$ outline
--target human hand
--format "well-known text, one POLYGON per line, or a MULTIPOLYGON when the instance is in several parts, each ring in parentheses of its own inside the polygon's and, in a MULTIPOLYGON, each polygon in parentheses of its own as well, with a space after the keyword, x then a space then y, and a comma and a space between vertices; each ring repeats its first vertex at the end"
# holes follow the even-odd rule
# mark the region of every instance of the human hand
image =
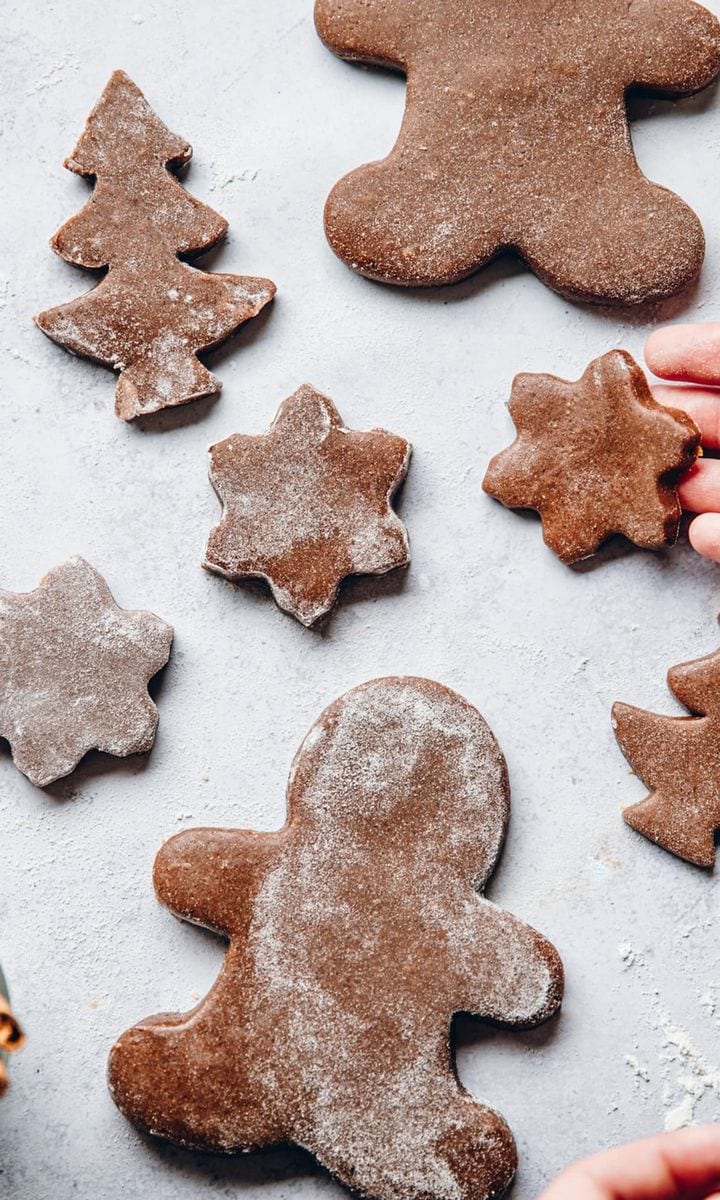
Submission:
MULTIPOLYGON (((658 377, 674 381, 682 386, 655 385, 652 389, 655 398, 664 405, 685 410, 700 428, 703 448, 710 450, 720 450, 720 391, 709 390, 720 387, 720 323, 670 326, 656 331, 648 339, 645 349, 645 356, 648 367, 658 377)), ((720 460, 701 457, 686 475, 678 489, 680 501, 684 509, 698 514, 689 526, 689 539, 695 551, 720 563, 720 460)))
POLYGON ((720 1200, 720 1124, 700 1128, 689 1128, 613 1149, 573 1165, 552 1183, 538 1200, 720 1200))

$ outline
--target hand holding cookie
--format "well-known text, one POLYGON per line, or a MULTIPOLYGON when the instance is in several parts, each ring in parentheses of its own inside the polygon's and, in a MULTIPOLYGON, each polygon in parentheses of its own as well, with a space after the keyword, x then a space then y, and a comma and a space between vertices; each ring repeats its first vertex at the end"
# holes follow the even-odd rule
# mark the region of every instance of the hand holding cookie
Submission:
MULTIPOLYGON (((700 428, 703 448, 712 451, 720 450, 720 392, 709 389, 720 387, 720 322, 694 325, 677 325, 658 330, 649 337, 645 351, 647 365, 654 374, 681 386, 656 385, 653 389, 654 398, 661 403, 688 413, 700 428)), ((697 460, 677 490, 684 509, 697 514, 689 529, 691 545, 702 555, 720 562, 720 461, 706 456, 697 460)))
POLYGON ((715 1200, 720 1193, 720 1125, 691 1128, 617 1148, 575 1164, 560 1176, 541 1196, 539 1200, 715 1200))

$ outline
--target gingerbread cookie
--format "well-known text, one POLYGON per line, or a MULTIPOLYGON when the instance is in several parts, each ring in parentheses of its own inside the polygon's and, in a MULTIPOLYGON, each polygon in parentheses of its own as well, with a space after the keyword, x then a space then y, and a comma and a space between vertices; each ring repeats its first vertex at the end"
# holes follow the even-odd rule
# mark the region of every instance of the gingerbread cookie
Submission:
POLYGON ((59 229, 50 245, 65 261, 90 269, 110 269, 99 285, 81 297, 40 314, 34 319, 44 333, 71 351, 119 371, 115 410, 124 421, 220 391, 221 382, 198 361, 197 354, 218 345, 263 308, 275 296, 275 284, 265 279, 204 272, 179 261, 209 250, 225 236, 228 222, 187 193, 172 173, 189 162, 193 149, 182 139, 172 134, 151 110, 142 93, 122 71, 115 71, 89 118, 84 132, 65 167, 94 181, 94 192, 82 211, 59 229))
POLYGON ((700 447, 700 432, 687 414, 659 405, 652 397, 645 375, 629 354, 617 349, 592 362, 578 382, 567 382, 550 375, 521 374, 514 380, 509 408, 518 433, 515 442, 491 461, 483 483, 484 490, 509 507, 534 509, 541 514, 545 543, 567 564, 591 556, 610 535, 620 533, 639 546, 654 549, 676 542, 682 512, 676 489, 682 475, 692 466, 700 447))
POLYGON ((671 853, 695 865, 711 868, 715 861, 715 833, 720 827, 720 650, 708 656, 673 668, 668 673, 668 687, 693 717, 663 717, 625 704, 615 703, 612 712, 613 725, 618 742, 634 771, 652 791, 647 798, 624 811, 624 818, 630 826, 671 853))
POLYGON ((501 1116, 470 1096, 456 1077, 449 1040, 452 1015, 461 1010, 510 1028, 528 1028, 548 1019, 560 1006, 564 974, 557 952, 540 934, 479 896, 493 869, 504 841, 509 805, 506 763, 481 714, 458 695, 427 679, 387 678, 361 685, 332 704, 309 732, 294 762, 289 782, 287 825, 277 833, 200 829, 174 836, 157 855, 154 878, 157 895, 176 915, 222 932, 231 939, 222 974, 207 997, 190 1014, 153 1016, 125 1033, 110 1052, 109 1079, 112 1096, 125 1115, 143 1130, 188 1147, 235 1152, 290 1141, 309 1150, 333 1175, 362 1196, 393 1200, 489 1200, 502 1194, 516 1170, 514 1138, 501 1116))
POLYGON ((333 402, 306 384, 282 404, 268 432, 260 436, 235 435, 210 448, 210 479, 223 505, 222 521, 210 534, 203 566, 231 580, 258 577, 267 581, 278 605, 309 627, 333 606, 342 579, 359 574, 379 575, 410 562, 406 529, 392 509, 392 500, 407 472, 412 447, 403 439, 379 429, 361 433, 345 428, 333 402))
POLYGON ((36 590, 23 594, 0 592, 0 736, 9 742, 15 765, 39 788, 69 774, 90 749, 118 756, 149 752, 153 744, 159 715, 147 691, 148 682, 168 661, 173 634, 173 628, 149 612, 119 609, 102 577, 84 559, 77 557, 50 571, 36 590))
POLYGON ((325 208, 325 230, 333 250, 352 267, 369 277, 397 284, 426 286, 452 283, 476 271, 502 251, 515 250, 545 283, 568 297, 603 303, 633 304, 674 294, 698 273, 704 254, 704 237, 698 218, 676 195, 644 178, 633 154, 624 97, 631 86, 666 95, 688 94, 709 84, 720 71, 720 24, 710 11, 688 0, 434 0, 316 0, 315 17, 318 33, 328 47, 343 58, 397 68, 408 76, 407 104, 400 136, 388 157, 355 170, 335 185, 325 208))

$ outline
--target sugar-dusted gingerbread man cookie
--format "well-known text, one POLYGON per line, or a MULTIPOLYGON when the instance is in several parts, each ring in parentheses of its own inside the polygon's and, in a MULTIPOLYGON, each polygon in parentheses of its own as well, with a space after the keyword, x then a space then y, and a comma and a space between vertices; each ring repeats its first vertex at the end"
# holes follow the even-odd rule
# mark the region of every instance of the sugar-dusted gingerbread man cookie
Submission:
POLYGON ((204 563, 205 567, 232 580, 256 577, 266 579, 279 606, 309 627, 333 607, 341 580, 351 575, 385 573, 410 562, 406 529, 392 508, 392 500, 406 474, 412 450, 408 442, 381 429, 359 432, 346 429, 332 401, 306 384, 282 404, 268 432, 259 436, 235 435, 210 448, 210 479, 223 505, 223 517, 209 537, 204 563))
POLYGON ((417 0, 315 0, 316 25, 323 42, 344 58, 399 68, 408 78, 407 106, 400 136, 388 157, 355 170, 336 185, 326 204, 325 225, 331 246, 350 266, 371 277, 403 285, 443 285, 467 276, 505 249, 515 250, 544 282, 569 297, 605 303, 635 303, 675 293, 697 274, 704 255, 704 237, 697 217, 677 196, 645 179, 634 157, 626 111, 626 91, 635 85, 664 96, 690 93, 709 84, 720 70, 720 24, 708 10, 688 0, 417 0))
POLYGON ((656 403, 641 369, 625 351, 615 350, 591 362, 579 381, 568 382, 547 374, 521 374, 514 379, 509 409, 517 430, 516 442, 492 459, 483 483, 484 490, 509 507, 534 509, 541 514, 544 540, 563 562, 571 563, 592 555, 607 538, 617 532, 643 548, 659 548, 676 542, 682 513, 676 486, 697 457, 701 434, 688 415, 656 403))
POLYGON ((613 724, 618 742, 635 772, 652 791, 646 799, 626 809, 623 815, 630 826, 671 853, 699 866, 711 868, 715 861, 715 832, 720 829, 720 650, 703 658, 669 669, 668 685, 675 696, 691 714, 693 718, 661 716, 618 702, 612 709, 613 724))
POLYGON ((296 756, 289 783, 287 825, 276 833, 199 829, 173 837, 157 855, 154 878, 158 896, 176 915, 222 932, 231 939, 223 970, 211 992, 190 1014, 154 1016, 126 1032, 111 1051, 108 1081, 115 1101, 128 1118, 145 1131, 189 1147, 235 1152, 287 1141, 305 1147, 342 1182, 363 1196, 387 1200, 489 1200, 502 1194, 515 1172, 516 1153, 511 1132, 498 1114, 469 1095, 458 1080, 449 1043, 452 1015, 461 1010, 510 1028, 531 1027, 549 1018, 560 1005, 564 972, 556 951, 541 935, 480 896, 502 849, 509 809, 507 771, 495 738, 479 713, 458 695, 432 681, 390 677, 367 683, 334 702, 313 726, 296 756))
POLYGON ((172 627, 149 612, 124 610, 117 606, 103 578, 84 559, 76 557, 50 571, 36 590, 26 593, 0 592, 0 736, 9 742, 15 764, 39 788, 69 774, 89 750, 96 749, 118 756, 149 752, 153 744, 158 722, 158 710, 148 694, 148 683, 168 661, 173 635, 172 627))
POLYGON ((142 93, 122 71, 114 71, 65 167, 94 181, 94 192, 81 212, 62 226, 52 240, 52 248, 68 262, 90 269, 110 268, 104 279, 92 291, 37 316, 36 323, 47 335, 74 353, 118 370, 115 413, 125 421, 220 391, 221 382, 201 364, 196 355, 226 339, 274 298, 275 286, 270 280, 200 271, 179 260, 207 251, 227 234, 227 221, 186 192, 173 173, 188 163, 193 153, 189 144, 169 131, 151 109, 142 93))

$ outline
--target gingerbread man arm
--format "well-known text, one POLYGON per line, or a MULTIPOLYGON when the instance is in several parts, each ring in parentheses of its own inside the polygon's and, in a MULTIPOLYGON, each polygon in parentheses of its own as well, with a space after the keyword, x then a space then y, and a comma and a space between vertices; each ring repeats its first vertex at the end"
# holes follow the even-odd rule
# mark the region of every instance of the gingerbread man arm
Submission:
POLYGON ((153 878, 156 895, 176 916, 227 935, 240 933, 249 919, 252 902, 259 879, 266 869, 271 852, 272 835, 239 830, 206 829, 198 828, 174 836, 162 847, 155 860, 153 878))
POLYGON ((417 21, 417 8, 413 0, 362 0, 350 3, 339 0, 315 0, 315 22, 318 34, 328 48, 344 59, 403 69, 407 67, 407 30, 413 19, 417 21))
POLYGON ((634 0, 627 10, 632 26, 632 45, 630 49, 630 61, 635 72, 634 84, 670 94, 688 94, 707 86, 720 72, 720 23, 712 13, 692 0, 634 0))
POLYGON ((564 982, 563 965, 556 950, 544 937, 519 919, 478 896, 452 939, 455 945, 454 968, 459 986, 458 1009, 500 1025, 521 1028, 535 1026, 550 1018, 561 1005, 564 982))

